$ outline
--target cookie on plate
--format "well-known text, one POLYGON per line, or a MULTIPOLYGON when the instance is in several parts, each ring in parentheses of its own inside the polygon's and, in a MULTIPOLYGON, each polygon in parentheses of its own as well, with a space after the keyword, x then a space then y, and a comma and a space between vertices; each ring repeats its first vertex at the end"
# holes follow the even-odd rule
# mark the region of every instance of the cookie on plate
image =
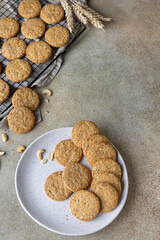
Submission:
POLYGON ((21 134, 25 133, 29 131, 34 127, 35 123, 35 117, 33 113, 30 109, 23 107, 19 107, 17 108, 13 108, 9 114, 8 117, 8 124, 10 129, 15 132, 21 134))
POLYGON ((64 166, 68 166, 69 164, 73 164, 79 162, 81 162, 80 161, 82 157, 82 150, 75 145, 72 140, 68 139, 66 140, 64 140, 57 144, 54 151, 54 156, 56 161, 60 164, 64 166))
POLYGON ((21 88, 17 90, 13 95, 12 99, 12 103, 15 108, 21 107, 25 107, 30 109, 30 110, 34 111, 38 108, 39 104, 40 100, 39 102, 39 97, 37 93, 33 90, 30 88, 21 88))
POLYGON ((95 185, 99 183, 109 183, 113 185, 116 189, 118 193, 119 197, 121 194, 121 184, 120 180, 115 174, 106 172, 107 173, 97 174, 94 178, 92 182, 91 187, 91 188, 95 185))
POLYGON ((51 57, 52 51, 52 50, 48 43, 47 43, 43 41, 35 41, 37 42, 33 42, 27 47, 26 52, 26 57, 31 61, 35 63, 42 63, 47 61, 51 57))
POLYGON ((1 103, 7 99, 10 93, 10 88, 8 84, 9 83, 7 83, 4 81, 0 79, 0 103, 1 103))
POLYGON ((26 52, 26 47, 27 47, 25 42, 22 39, 15 37, 14 38, 10 38, 6 41, 4 43, 2 46, 2 53, 7 59, 12 60, 20 58, 24 56, 26 52))
POLYGON ((111 159, 116 160, 116 151, 112 145, 110 143, 100 142, 101 143, 97 143, 91 146, 89 150, 87 152, 87 159, 89 163, 92 167, 94 166, 96 162, 103 158, 111 159))
POLYGON ((15 19, 11 18, 2 18, 4 19, 0 19, 0 37, 3 38, 9 38, 14 37, 17 33, 18 35, 19 29, 19 24, 15 19))
POLYGON ((45 183, 45 192, 48 197, 54 200, 58 201, 62 201, 67 199, 72 193, 64 184, 62 178, 62 171, 58 171, 60 172, 55 172, 48 176, 45 183))
POLYGON ((69 31, 65 28, 61 26, 56 26, 52 27, 47 30, 45 34, 45 38, 46 42, 49 42, 47 43, 54 47, 60 47, 66 45, 69 41, 69 31))
POLYGON ((55 24, 59 22, 63 19, 64 15, 64 11, 62 7, 60 5, 54 4, 48 4, 46 5, 41 9, 40 16, 42 20, 48 24, 55 24))
POLYGON ((101 202, 101 212, 104 213, 112 211, 116 206, 117 206, 119 197, 118 198, 118 193, 114 186, 108 183, 100 183, 92 186, 92 191, 97 195, 101 202))
POLYGON ((90 137, 91 135, 95 134, 99 134, 99 130, 98 128, 93 122, 89 121, 81 121, 75 125, 72 130, 72 139, 75 145, 76 145, 81 148, 82 148, 82 142, 86 139, 90 137))
POLYGON ((41 7, 42 9, 41 3, 37 0, 24 0, 22 1, 21 1, 18 7, 18 11, 20 15, 24 18, 32 18, 37 17, 40 13, 41 7))
POLYGON ((115 160, 109 159, 103 159, 99 160, 93 167, 92 172, 93 179, 97 174, 105 173, 106 172, 113 173, 120 179, 122 175, 121 167, 120 166, 115 160))
POLYGON ((17 59, 10 61, 7 65, 5 71, 6 75, 8 78, 10 80, 14 82, 19 82, 24 81, 28 78, 31 73, 31 67, 30 63, 23 59, 17 59))
POLYGON ((45 31, 45 25, 43 21, 39 19, 35 18, 31 19, 26 20, 28 21, 23 22, 22 26, 21 27, 21 31, 24 37, 30 39, 37 39, 43 36, 43 35, 45 31))
POLYGON ((95 218, 99 212, 100 210, 100 201, 96 195, 86 190, 81 190, 73 194, 72 198, 71 196, 70 205, 71 213, 78 219, 82 221, 89 221, 95 218))
POLYGON ((86 158, 87 156, 87 152, 89 149, 93 144, 101 142, 110 143, 110 141, 104 136, 100 134, 95 134, 93 135, 92 135, 88 138, 83 140, 82 145, 83 153, 85 156, 86 158))
POLYGON ((62 178, 66 187, 72 191, 74 192, 79 190, 86 189, 89 185, 91 181, 91 174, 89 169, 85 166, 79 163, 75 163, 75 164, 68 165, 64 170, 62 176, 62 178))

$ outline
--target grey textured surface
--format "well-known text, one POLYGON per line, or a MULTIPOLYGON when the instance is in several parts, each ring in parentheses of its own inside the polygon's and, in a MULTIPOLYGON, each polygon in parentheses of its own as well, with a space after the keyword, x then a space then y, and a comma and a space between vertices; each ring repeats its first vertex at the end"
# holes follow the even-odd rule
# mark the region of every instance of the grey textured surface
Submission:
POLYGON ((54 239, 58 240, 79 239, 98 240, 102 239, 113 240, 121 240, 136 239, 147 240, 158 239, 160 232, 159 191, 160 163, 159 159, 160 151, 160 113, 158 108, 160 103, 160 57, 160 13, 160 2, 155 0, 138 0, 134 1, 128 0, 91 0, 90 5, 102 13, 115 19, 113 23, 107 25, 105 31, 99 31, 90 27, 76 42, 65 57, 63 67, 52 83, 48 87, 53 91, 53 95, 49 98, 50 104, 41 99, 41 107, 43 119, 31 132, 22 136, 12 132, 8 133, 10 140, 14 140, 13 144, 0 142, 0 149, 6 151, 6 155, 1 157, 0 178, 0 240, 43 240, 54 239), (15 193, 14 180, 14 174, 20 154, 16 153, 17 147, 21 144, 29 145, 34 139, 49 130, 60 127, 71 126, 83 119, 91 120, 99 126, 102 133, 109 137, 124 157, 128 169, 130 184, 128 199, 123 210, 117 219, 105 229, 89 236, 72 238, 58 235, 45 230, 32 221, 20 206, 15 193), (49 110, 49 114, 45 114, 45 110, 49 110))

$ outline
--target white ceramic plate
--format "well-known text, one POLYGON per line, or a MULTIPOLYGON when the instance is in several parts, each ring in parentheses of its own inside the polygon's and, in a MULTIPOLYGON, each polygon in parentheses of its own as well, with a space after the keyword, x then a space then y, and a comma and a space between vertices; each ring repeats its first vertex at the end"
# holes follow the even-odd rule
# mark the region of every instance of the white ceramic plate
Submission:
MULTIPOLYGON (((96 218, 89 222, 85 222, 78 220, 71 214, 69 206, 70 198, 64 201, 58 202, 54 201, 47 197, 44 191, 44 184, 47 177, 52 173, 58 171, 63 171, 64 167, 59 164, 54 160, 53 161, 49 161, 45 164, 38 160, 36 154, 38 149, 46 149, 46 152, 44 154, 44 158, 48 158, 48 154, 53 151, 56 145, 62 140, 71 139, 71 134, 72 128, 70 127, 64 128, 56 129, 46 133, 35 140, 26 150, 23 154, 17 167, 15 175, 15 183, 16 191, 19 201, 23 208, 32 219, 39 224, 45 228, 49 230, 60 234, 73 236, 77 236, 90 234, 98 231, 102 229, 108 225, 118 216, 122 209, 125 203, 127 197, 128 189, 128 179, 127 170, 124 162, 119 152, 117 150, 118 162, 122 168, 123 173, 122 182, 122 186, 123 188, 121 197, 117 207, 109 213, 103 213, 99 214, 96 218)), ((82 163, 91 169, 90 165, 88 164, 87 160, 84 156, 81 162, 82 163)))

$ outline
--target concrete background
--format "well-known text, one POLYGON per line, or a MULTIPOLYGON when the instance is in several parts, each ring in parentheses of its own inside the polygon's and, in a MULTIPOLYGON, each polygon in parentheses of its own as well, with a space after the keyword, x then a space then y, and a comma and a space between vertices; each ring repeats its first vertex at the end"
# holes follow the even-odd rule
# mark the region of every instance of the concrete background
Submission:
POLYGON ((1 157, 0 178, 0 240, 44 240, 53 239, 60 240, 79 239, 98 240, 102 239, 113 240, 143 239, 147 240, 158 239, 160 232, 159 191, 160 163, 159 159, 160 151, 160 114, 159 110, 160 98, 160 15, 160 1, 152 0, 98 0, 92 0, 89 5, 105 15, 116 19, 113 23, 107 25, 103 32, 90 27, 73 45, 65 56, 63 67, 57 76, 48 87, 54 92, 49 104, 41 99, 41 107, 43 119, 32 131, 22 136, 9 131, 9 140, 14 140, 13 144, 0 142, 0 149, 6 151, 6 155, 1 157), (49 232, 33 222, 20 206, 16 196, 14 184, 14 175, 17 163, 20 157, 16 152, 17 147, 21 144, 28 146, 34 139, 49 130, 56 128, 75 125, 79 120, 91 120, 99 126, 102 133, 109 137, 121 153, 125 160, 128 169, 130 185, 128 199, 122 212, 114 222, 102 231, 85 237, 66 237, 49 232), (47 109, 49 114, 44 114, 47 109))

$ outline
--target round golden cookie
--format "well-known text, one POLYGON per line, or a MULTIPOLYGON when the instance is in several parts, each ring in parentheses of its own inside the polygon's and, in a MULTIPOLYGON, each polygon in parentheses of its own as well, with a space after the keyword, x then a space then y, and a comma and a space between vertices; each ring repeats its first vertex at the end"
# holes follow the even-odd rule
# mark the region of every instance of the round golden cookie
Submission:
POLYGON ((83 140, 82 145, 83 153, 87 158, 87 152, 89 149, 93 144, 101 142, 110 143, 110 141, 104 136, 100 134, 95 134, 93 135, 92 135, 88 138, 83 140))
POLYGON ((54 4, 48 4, 46 5, 41 9, 40 16, 43 21, 49 24, 55 24, 59 22, 63 19, 64 15, 64 11, 62 7, 60 5, 54 4))
POLYGON ((79 162, 81 162, 80 161, 82 157, 82 150, 75 145, 72 140, 68 139, 63 141, 62 141, 56 145, 54 152, 54 156, 56 161, 60 164, 64 166, 68 166, 69 164, 73 164, 79 162))
POLYGON ((85 166, 79 163, 77 163, 69 165, 64 169, 62 177, 65 185, 66 185, 67 188, 74 192, 79 190, 86 189, 89 185, 91 181, 91 174, 89 169, 85 166))
POLYGON ((10 38, 15 36, 19 31, 19 24, 15 19, 11 18, 4 18, 0 20, 0 37, 3 38, 10 38))
POLYGON ((10 88, 8 84, 4 81, 0 79, 0 103, 1 103, 7 99, 10 93, 10 88))
POLYGON ((34 111, 38 108, 39 104, 39 97, 37 93, 33 90, 30 88, 21 88, 17 90, 13 95, 12 99, 12 103, 15 108, 21 107, 25 107, 30 109, 30 110, 34 111))
POLYGON ((20 15, 24 18, 32 18, 37 17, 40 13, 41 7, 42 9, 41 3, 37 0, 25 0, 21 1, 21 2, 18 7, 18 11, 20 15))
POLYGON ((31 65, 26 60, 22 59, 17 59, 10 61, 7 65, 5 71, 6 75, 10 81, 17 82, 24 81, 28 78, 31 73, 31 65))
POLYGON ((31 19, 29 19, 22 24, 21 31, 25 38, 32 39, 36 39, 42 37, 45 31, 45 25, 43 21, 39 19, 35 18, 31 19))
POLYGON ((37 42, 33 42, 27 47, 26 52, 26 57, 31 61, 35 63, 42 63, 47 61, 51 57, 52 51, 51 47, 46 42, 42 41, 35 41, 37 42))
POLYGON ((95 185, 99 183, 109 183, 115 187, 117 191, 119 196, 121 195, 121 187, 122 189, 120 180, 115 174, 111 173, 109 173, 105 172, 107 173, 97 174, 94 178, 92 182, 91 187, 91 188, 95 185))
POLYGON ((86 190, 81 190, 73 194, 72 198, 71 196, 70 205, 71 213, 78 219, 82 221, 89 221, 95 218, 99 212, 100 210, 100 201, 96 195, 86 190))
POLYGON ((92 186, 92 191, 97 195, 101 202, 101 212, 104 213, 112 211, 117 205, 118 203, 118 193, 115 187, 112 185, 108 183, 100 183, 92 186))
POLYGON ((58 201, 62 201, 67 199, 72 193, 68 188, 66 188, 63 182, 62 177, 62 171, 58 171, 60 172, 55 172, 48 176, 45 183, 45 192, 48 197, 54 200, 58 201))
POLYGON ((98 160, 99 162, 99 160, 104 158, 116 160, 116 151, 112 145, 110 143, 100 142, 101 143, 97 143, 91 146, 89 150, 87 152, 87 159, 90 165, 93 167, 98 160))
POLYGON ((56 47, 60 47, 66 45, 69 41, 69 31, 65 28, 61 26, 55 26, 50 28, 46 31, 45 36, 46 43, 47 41, 51 46, 56 47))
POLYGON ((75 145, 76 145, 81 148, 82 148, 82 142, 86 139, 90 137, 91 135, 95 134, 99 134, 99 130, 98 128, 93 122, 89 121, 81 121, 75 125, 72 130, 72 139, 75 145))
POLYGON ((30 109, 23 107, 19 107, 17 108, 13 108, 9 114, 8 117, 8 124, 10 129, 15 132, 20 134, 25 133, 29 131, 34 127, 35 123, 35 117, 33 113, 30 109))
POLYGON ((93 179, 97 174, 105 173, 105 172, 109 173, 113 173, 114 174, 120 179, 122 175, 121 167, 120 166, 115 160, 109 159, 103 159, 99 160, 93 167, 92 172, 93 179))
POLYGON ((14 38, 10 38, 6 41, 4 43, 2 46, 2 53, 7 59, 12 60, 20 58, 24 56, 26 52, 26 47, 27 47, 25 42, 21 39, 16 37, 14 38))

